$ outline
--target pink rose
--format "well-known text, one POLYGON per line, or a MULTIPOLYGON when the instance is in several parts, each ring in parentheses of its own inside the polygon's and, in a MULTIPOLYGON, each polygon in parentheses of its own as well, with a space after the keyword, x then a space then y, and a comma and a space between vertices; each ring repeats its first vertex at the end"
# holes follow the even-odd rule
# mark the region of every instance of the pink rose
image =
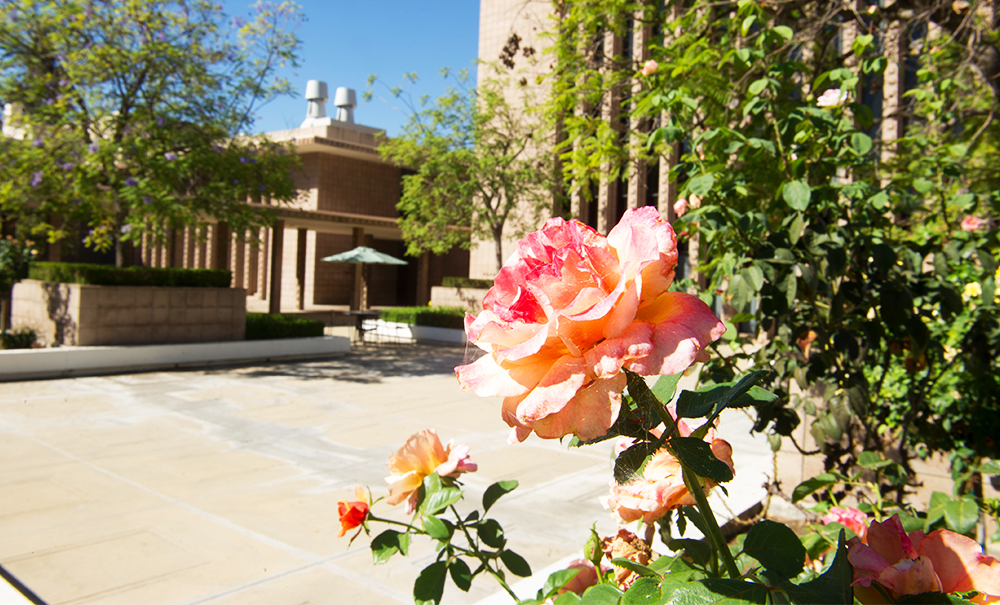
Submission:
MULTIPOLYGON (((649 526, 661 518, 669 511, 684 506, 694 506, 696 502, 684 483, 680 462, 665 449, 660 449, 651 456, 643 470, 642 474, 627 484, 621 485, 612 479, 611 494, 606 505, 618 523, 623 525, 640 519, 649 526)), ((710 429, 705 438, 715 456, 734 470, 733 451, 729 443, 714 436, 714 429, 710 429)), ((682 420, 676 420, 679 436, 688 437, 693 430, 682 420)), ((713 480, 706 480, 706 491, 717 485, 713 480)), ((675 407, 672 403, 668 408, 672 416, 676 416, 675 407)), ((619 446, 623 451, 631 444, 629 440, 619 446)), ((658 436, 662 433, 661 429, 653 432, 658 436)))
POLYGON ((679 198, 673 206, 673 210, 678 218, 682 217, 687 211, 688 207, 688 201, 684 198, 679 198))
POLYGON ((592 563, 585 559, 578 559, 571 562, 567 569, 572 570, 579 570, 579 573, 570 580, 563 588, 559 589, 558 594, 562 594, 566 592, 573 592, 580 595, 588 588, 597 584, 599 579, 596 569, 592 563))
POLYGON ((903 595, 934 591, 949 593, 975 590, 981 593, 973 602, 984 603, 1000 603, 1000 561, 992 557, 983 555, 981 548, 974 540, 947 530, 936 530, 926 535, 921 531, 905 532, 897 515, 883 522, 873 521, 868 530, 865 543, 857 536, 848 542, 848 558, 855 571, 855 593, 862 602, 882 602, 870 585, 874 582, 889 590, 895 600, 903 595))
POLYGON ((669 290, 677 260, 676 238, 672 229, 653 206, 629 210, 606 238, 581 222, 551 218, 542 229, 525 237, 501 270, 483 301, 483 310, 478 316, 466 315, 466 329, 469 340, 488 353, 474 363, 455 368, 462 388, 484 397, 503 397, 502 417, 513 428, 511 440, 523 441, 532 432, 543 438, 559 438, 572 433, 585 441, 605 434, 617 418, 626 381, 623 367, 642 375, 677 374, 691 365, 705 346, 725 333, 725 326, 698 297, 669 290))
POLYGON ((824 524, 839 523, 852 531, 864 542, 868 527, 868 519, 867 515, 858 509, 850 508, 844 508, 833 506, 829 511, 822 519, 824 524))
POLYGON ((827 89, 817 100, 817 105, 820 107, 830 107, 842 105, 847 99, 847 92, 840 89, 827 89))
POLYGON ((984 219, 971 215, 967 215, 961 222, 961 228, 968 232, 974 232, 980 229, 985 222, 984 219))
POLYGON ((391 454, 388 463, 392 475, 385 480, 389 483, 389 495, 386 502, 392 506, 408 499, 408 515, 415 510, 418 490, 426 476, 435 473, 442 477, 456 477, 461 473, 477 471, 477 464, 469 460, 469 447, 463 444, 455 445, 452 440, 444 447, 433 429, 426 429, 411 436, 401 448, 391 454))
POLYGON ((646 61, 641 70, 642 75, 648 77, 652 75, 657 72, 659 65, 655 60, 649 59, 651 60, 646 61))

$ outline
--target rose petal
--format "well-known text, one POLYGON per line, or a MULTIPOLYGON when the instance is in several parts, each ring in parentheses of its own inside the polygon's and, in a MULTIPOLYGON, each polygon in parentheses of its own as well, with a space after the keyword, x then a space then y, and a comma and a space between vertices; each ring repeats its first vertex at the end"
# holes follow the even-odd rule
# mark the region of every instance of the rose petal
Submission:
POLYGON ((963 592, 974 590, 993 596, 1000 597, 1000 562, 994 557, 983 555, 980 545, 975 541, 965 536, 946 530, 934 530, 920 542, 919 553, 933 561, 934 568, 941 580, 942 590, 946 592, 963 592))
POLYGON ((558 412, 535 421, 532 428, 541 438, 559 438, 565 435, 572 434, 585 441, 604 435, 617 419, 621 402, 621 393, 626 385, 626 379, 623 373, 607 379, 600 379, 579 390, 575 397, 558 412))

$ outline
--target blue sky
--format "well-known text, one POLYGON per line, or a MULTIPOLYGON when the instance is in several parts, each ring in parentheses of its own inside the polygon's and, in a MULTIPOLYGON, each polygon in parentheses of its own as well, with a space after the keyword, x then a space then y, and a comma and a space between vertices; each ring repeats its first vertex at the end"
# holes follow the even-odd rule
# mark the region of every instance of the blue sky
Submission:
MULTIPOLYGON (((390 136, 396 134, 407 116, 376 97, 367 104, 362 98, 369 75, 376 74, 390 86, 403 85, 403 73, 416 72, 421 79, 413 89, 415 97, 425 94, 435 97, 440 96, 449 85, 437 74, 442 67, 472 69, 478 50, 479 0, 297 0, 307 20, 297 31, 301 42, 298 74, 282 73, 296 89, 295 96, 276 99, 261 109, 253 131, 262 132, 298 127, 305 118, 306 102, 303 97, 306 80, 315 79, 327 82, 331 100, 327 105, 327 115, 335 115, 332 98, 338 85, 357 90, 358 106, 355 110, 355 122, 385 129, 390 136)), ((254 0, 226 0, 225 6, 227 13, 245 17, 254 0)), ((384 88, 376 88, 382 97, 393 101, 384 88)))

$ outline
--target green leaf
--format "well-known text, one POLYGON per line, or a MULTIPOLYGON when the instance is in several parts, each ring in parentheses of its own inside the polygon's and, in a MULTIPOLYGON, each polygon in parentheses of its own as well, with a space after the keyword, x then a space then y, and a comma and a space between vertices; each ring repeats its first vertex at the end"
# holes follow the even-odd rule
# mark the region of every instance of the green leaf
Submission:
POLYGON ((575 605, 582 602, 581 597, 575 593, 570 591, 568 591, 555 598, 554 605, 575 605))
POLYGON ((683 372, 677 374, 660 376, 651 390, 658 400, 665 403, 669 403, 673 398, 676 392, 677 385, 683 376, 683 372))
POLYGON ((927 592, 914 595, 904 595, 894 602, 898 605, 967 605, 971 602, 956 596, 938 592, 927 592))
POLYGON ((529 577, 531 574, 531 569, 525 559, 513 551, 505 550, 500 553, 500 559, 510 572, 520 577, 529 577))
POLYGON ((548 577, 541 590, 541 596, 542 600, 550 598, 556 592, 563 587, 579 574, 581 570, 577 569, 565 569, 553 573, 548 577))
POLYGON ((857 464, 863 468, 873 470, 885 467, 893 463, 891 460, 887 460, 877 453, 868 451, 860 453, 857 464))
POLYGON ((691 582, 681 581, 674 581, 668 574, 661 586, 661 592, 666 598, 660 601, 661 605, 764 605, 770 603, 768 587, 760 584, 730 579, 708 579, 691 582))
POLYGON ((448 507, 458 502, 462 497, 462 492, 458 488, 452 487, 447 487, 439 490, 426 496, 420 507, 421 512, 426 515, 434 515, 448 507))
POLYGON ((731 469, 714 455, 709 444, 699 438, 674 436, 670 439, 670 443, 678 459, 686 466, 701 477, 706 477, 712 479, 718 483, 724 483, 732 480, 734 476, 731 469))
POLYGON ((992 460, 985 460, 980 466, 980 472, 986 475, 1000 475, 1000 462, 992 460))
POLYGON ((741 48, 736 51, 736 55, 740 61, 746 64, 750 64, 751 54, 750 49, 745 48, 741 48))
POLYGON ((423 569, 415 581, 413 594, 415 603, 422 605, 428 603, 440 603, 443 593, 445 582, 447 575, 447 563, 444 561, 438 561, 423 569))
POLYGON ((793 503, 797 503, 809 495, 819 490, 834 484, 839 481, 838 477, 829 473, 822 473, 801 483, 793 490, 792 499, 793 503))
POLYGON ((517 480, 508 480, 494 483, 485 490, 483 497, 484 514, 494 505, 499 498, 517 488, 519 484, 517 480))
POLYGON ((934 185, 932 181, 922 178, 914 179, 912 184, 914 189, 918 192, 922 194, 926 194, 932 189, 934 185))
POLYGON ((641 474, 647 460, 657 449, 653 443, 649 442, 638 442, 619 454, 615 461, 614 474, 615 481, 621 485, 629 483, 641 474))
POLYGON ((794 33, 790 27, 782 25, 780 25, 773 28, 774 32, 786 40, 789 40, 793 37, 794 33))
POLYGON ((935 490, 931 495, 928 506, 926 519, 924 525, 923 531, 928 534, 931 530, 931 527, 939 520, 943 518, 945 514, 945 506, 954 500, 949 495, 935 490))
POLYGON ((587 589, 584 593, 581 602, 587 605, 618 605, 623 594, 619 589, 609 584, 598 584, 587 589))
POLYGON ((889 203, 889 199, 887 194, 885 191, 881 191, 876 194, 868 199, 868 203, 878 210, 881 210, 887 207, 889 203))
POLYGON ((650 577, 643 577, 636 580, 628 589, 625 593, 621 601, 621 605, 646 605, 659 603, 662 598, 659 577, 655 579, 650 577))
POLYGON ((490 547, 499 549, 503 547, 506 542, 503 530, 500 524, 495 519, 485 519, 476 526, 479 538, 483 543, 490 547))
POLYGON ((742 35, 746 36, 758 18, 754 15, 750 15, 743 20, 741 27, 741 31, 742 35))
POLYGON ((962 499, 949 502, 944 507, 944 515, 946 523, 951 530, 957 533, 964 534, 969 533, 977 525, 979 518, 979 509, 977 505, 974 501, 962 499))
POLYGON ((854 603, 852 582, 854 578, 853 569, 847 558, 847 554, 845 533, 842 529, 838 537, 838 545, 834 560, 826 571, 818 578, 805 584, 795 585, 788 583, 782 585, 795 604, 827 603, 854 603))
POLYGON ((468 592, 471 586, 473 575, 467 564, 461 558, 455 558, 449 565, 449 570, 452 580, 458 588, 464 592, 468 592))
POLYGON ((660 574, 648 567, 625 558, 611 558, 611 563, 617 567, 625 568, 641 576, 646 577, 661 578, 660 574))
POLYGON ((769 78, 762 78, 752 82, 748 88, 748 93, 754 96, 759 95, 762 91, 766 89, 769 82, 769 78))
POLYGON ((871 137, 866 134, 859 132, 857 132, 851 135, 851 145, 860 156, 864 156, 871 150, 873 145, 871 137))
POLYGON ((428 536, 434 539, 445 542, 450 540, 455 527, 449 522, 433 516, 428 516, 423 518, 423 527, 428 536))
POLYGON ((968 210, 974 206, 975 198, 975 194, 967 193, 956 196, 954 203, 959 209, 964 210, 968 210))
POLYGON ((405 534, 392 530, 385 530, 373 539, 371 543, 374 564, 377 565, 387 562, 395 553, 400 552, 405 556, 408 549, 410 538, 409 534, 405 534))
POLYGON ((711 558, 712 552, 712 548, 707 541, 690 539, 674 539, 668 546, 672 551, 683 550, 684 554, 694 561, 695 563, 703 566, 707 564, 711 558))
POLYGON ((803 214, 798 213, 789 227, 788 234, 790 243, 794 245, 799 241, 805 228, 805 220, 803 214))
POLYGON ((805 562, 806 550, 793 530, 782 524, 768 520, 762 520, 751 527, 744 542, 744 553, 761 563, 767 571, 776 572, 786 578, 792 578, 798 575, 802 570, 805 562))
MULTIPOLYGON (((737 383, 731 382, 713 385, 692 391, 682 391, 678 397, 676 411, 678 418, 697 418, 709 415, 737 383)), ((724 407, 735 408, 742 408, 769 403, 777 399, 776 395, 760 387, 752 386, 749 390, 728 402, 724 407)))
POLYGON ((803 211, 807 209, 810 203, 811 197, 811 190, 808 184, 801 180, 795 180, 785 183, 782 193, 784 201, 794 210, 803 211))
POLYGON ((706 174, 690 179, 687 184, 687 188, 688 192, 703 197, 710 191, 715 181, 714 175, 710 174, 706 174))
POLYGON ((764 273, 759 267, 751 265, 743 270, 743 279, 747 281, 754 289, 755 291, 759 292, 764 283, 764 273))

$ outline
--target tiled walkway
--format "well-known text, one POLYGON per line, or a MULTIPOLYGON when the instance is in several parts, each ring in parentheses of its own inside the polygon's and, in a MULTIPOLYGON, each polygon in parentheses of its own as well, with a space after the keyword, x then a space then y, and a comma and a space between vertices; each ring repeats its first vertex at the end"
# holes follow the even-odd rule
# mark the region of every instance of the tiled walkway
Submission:
MULTIPOLYGON (((611 445, 568 451, 558 443, 534 439, 513 447, 505 443, 509 429, 500 419, 497 403, 462 394, 451 370, 465 358, 465 348, 398 344, 391 347, 370 347, 327 361, 199 371, 141 374, 0 384, 0 564, 48 603, 410 603, 413 579, 435 556, 428 540, 415 540, 409 556, 374 568, 364 535, 348 550, 346 538, 338 540, 337 501, 352 498, 355 484, 370 485, 376 495, 385 495, 386 458, 415 431, 432 426, 442 438, 468 443, 480 471, 468 476, 466 510, 480 502, 483 489, 496 480, 517 478, 522 486, 489 511, 505 528, 510 546, 539 570, 579 553, 594 520, 602 533, 611 534, 615 526, 598 501, 606 493, 611 467, 611 445)), ((729 487, 737 514, 760 497, 763 473, 772 464, 766 445, 746 438, 746 422, 735 416, 722 431, 737 446, 737 483, 729 487)), ((448 585, 444 603, 473 603, 498 591, 488 577, 478 580, 467 595, 448 585)), ((403 511, 382 505, 375 512, 400 519, 403 511)))

